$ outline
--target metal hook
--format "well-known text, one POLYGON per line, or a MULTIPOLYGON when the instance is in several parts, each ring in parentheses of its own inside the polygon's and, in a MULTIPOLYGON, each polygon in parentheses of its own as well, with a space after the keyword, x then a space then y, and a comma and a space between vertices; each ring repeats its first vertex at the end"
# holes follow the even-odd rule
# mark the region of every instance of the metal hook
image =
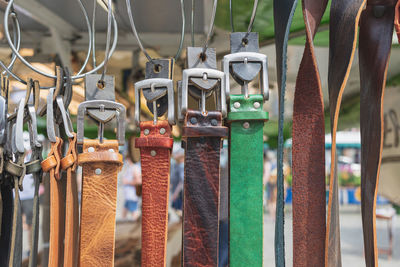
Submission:
MULTIPOLYGON (((246 39, 248 36, 248 35, 252 30, 254 23, 259 1, 258 0, 254 0, 253 8, 251 18, 249 23, 247 32, 244 38, 242 39, 246 39)), ((235 32, 234 28, 233 17, 233 9, 232 0, 229 0, 230 17, 230 21, 231 27, 232 32, 235 32)))
MULTIPOLYGON (((11 8, 14 2, 14 0, 9 0, 7 7, 5 11, 4 28, 4 32, 8 43, 13 52, 21 61, 23 63, 29 68, 34 71, 44 76, 49 78, 56 79, 56 76, 51 74, 46 73, 33 66, 27 61, 20 54, 17 50, 12 42, 8 28, 8 16, 10 13, 11 8)), ((111 56, 116 48, 118 37, 118 28, 116 20, 114 14, 112 14, 114 29, 114 37, 113 44, 111 48, 109 53, 111 58, 111 56)), ((87 75, 96 72, 104 66, 105 60, 103 60, 103 62, 93 69, 85 73, 78 74, 74 76, 71 77, 72 80, 80 79, 85 77, 87 75)), ((41 88, 44 89, 50 89, 48 88, 41 88)))
POLYGON ((219 0, 214 0, 212 15, 211 20, 209 31, 207 35, 207 37, 204 45, 203 48, 202 54, 204 54, 206 51, 208 47, 209 43, 211 39, 211 35, 212 35, 215 23, 215 18, 216 12, 218 1, 219 0))
MULTIPOLYGON (((139 46, 141 50, 146 57, 150 62, 154 63, 153 60, 143 45, 141 40, 136 29, 136 27, 133 18, 130 0, 126 0, 126 3, 128 15, 130 23, 133 33, 137 40, 139 46)), ((183 46, 184 39, 185 33, 185 19, 184 4, 183 0, 180 0, 181 9, 182 17, 182 26, 181 37, 179 47, 177 52, 173 59, 177 60, 178 59, 181 53, 183 46)))
MULTIPOLYGON (((109 52, 110 46, 111 38, 112 14, 112 0, 108 0, 108 6, 107 4, 108 12, 108 16, 107 33, 106 42, 105 57, 105 61, 102 74, 100 80, 102 82, 104 82, 104 77, 106 73, 108 61, 109 61, 109 52)), ((104 5, 105 3, 105 1, 103 0, 104 5)))

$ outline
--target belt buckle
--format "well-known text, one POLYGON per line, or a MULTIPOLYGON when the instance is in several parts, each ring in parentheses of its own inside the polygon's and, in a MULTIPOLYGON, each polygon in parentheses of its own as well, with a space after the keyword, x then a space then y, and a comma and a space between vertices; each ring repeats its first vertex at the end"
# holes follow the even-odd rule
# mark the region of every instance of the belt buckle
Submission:
MULTIPOLYGON (((217 79, 220 81, 219 92, 215 92, 217 97, 217 109, 221 111, 223 117, 226 117, 227 113, 226 100, 225 92, 226 84, 226 77, 225 73, 214 69, 202 68, 193 68, 189 69, 185 69, 183 72, 182 82, 179 94, 181 95, 181 97, 178 109, 179 111, 179 118, 182 119, 185 115, 188 109, 189 80, 190 78, 217 79)), ((201 100, 201 105, 204 113, 205 111, 205 92, 202 92, 202 95, 204 95, 201 100)))
POLYGON ((267 69, 268 71, 267 60, 267 56, 263 54, 254 52, 239 52, 237 53, 229 54, 224 56, 222 63, 222 68, 225 74, 226 92, 227 97, 229 100, 230 92, 230 86, 229 77, 230 65, 233 63, 261 63, 261 71, 260 80, 261 92, 265 101, 269 99, 268 74, 267 69))
POLYGON ((125 106, 119 103, 113 101, 105 100, 89 100, 84 102, 83 102, 78 106, 77 123, 77 144, 82 145, 84 140, 84 119, 86 114, 89 114, 90 111, 99 111, 94 114, 98 114, 98 116, 93 116, 93 113, 90 116, 91 118, 100 123, 99 136, 101 141, 104 133, 104 124, 110 121, 115 117, 117 118, 117 129, 116 133, 118 142, 120 146, 124 145, 125 141, 125 124, 126 110, 125 106), (102 117, 101 114, 106 111, 110 112, 113 111, 115 112, 113 116, 102 117))
POLYGON ((140 108, 141 104, 140 97, 140 93, 142 90, 150 87, 152 92, 155 92, 157 88, 162 88, 167 87, 167 92, 156 97, 151 99, 145 99, 149 102, 153 102, 153 106, 154 124, 156 124, 158 118, 157 105, 156 101, 166 95, 167 93, 168 97, 168 121, 170 125, 175 125, 174 96, 173 82, 171 79, 161 78, 150 78, 152 79, 147 79, 135 83, 135 97, 136 101, 135 108, 135 115, 134 117, 135 123, 138 127, 140 124, 140 108))

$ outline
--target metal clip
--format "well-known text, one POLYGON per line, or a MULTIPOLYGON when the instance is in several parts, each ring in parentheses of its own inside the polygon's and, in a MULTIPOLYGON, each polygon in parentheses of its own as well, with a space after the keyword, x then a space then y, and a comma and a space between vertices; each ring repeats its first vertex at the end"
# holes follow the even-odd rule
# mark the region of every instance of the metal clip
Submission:
POLYGON ((265 101, 269 99, 268 73, 267 72, 268 68, 267 63, 267 56, 263 54, 252 52, 241 52, 225 55, 222 62, 222 69, 225 74, 226 90, 226 95, 229 100, 230 90, 229 75, 230 65, 233 63, 257 63, 261 64, 260 84, 261 88, 261 92, 265 101))
POLYGON ((2 96, 0 96, 0 144, 3 144, 5 140, 6 134, 7 116, 7 104, 6 99, 2 96))
MULTIPOLYGON (((204 68, 194 68, 190 69, 183 70, 182 84, 180 106, 178 107, 179 113, 180 118, 185 115, 188 109, 188 97, 189 79, 192 78, 215 79, 218 79, 220 83, 219 92, 215 92, 216 94, 217 102, 216 100, 217 110, 221 111, 223 117, 226 117, 227 113, 226 100, 225 92, 226 80, 226 75, 222 72, 217 70, 204 68)), ((202 90, 200 104, 203 113, 206 113, 206 107, 205 109, 206 99, 206 94, 205 90, 202 90)))
MULTIPOLYGON (((162 88, 167 87, 168 103, 168 120, 170 125, 175 125, 175 115, 174 108, 175 110, 174 100, 174 96, 173 81, 169 79, 161 78, 151 78, 153 79, 148 79, 135 83, 135 101, 136 99, 135 108, 135 117, 134 117, 136 125, 139 126, 140 124, 140 108, 141 104, 140 97, 140 91, 146 88, 150 87, 153 92, 157 88, 162 88)), ((157 104, 156 102, 159 98, 164 97, 165 94, 161 95, 157 95, 159 97, 151 99, 147 99, 147 101, 153 104, 154 125, 156 124, 158 119, 157 104)))
POLYGON ((84 119, 86 114, 89 114, 90 111, 98 111, 95 113, 92 112, 90 117, 98 122, 99 122, 99 139, 102 143, 104 132, 104 125, 115 117, 117 117, 117 129, 116 133, 118 142, 120 146, 124 145, 125 141, 125 126, 126 110, 125 106, 119 103, 113 101, 103 100, 90 100, 82 103, 78 106, 77 123, 77 144, 82 145, 84 140, 84 119), (103 118, 100 114, 105 112, 109 113, 113 112, 115 116, 107 116, 103 118), (98 114, 101 116, 94 117, 93 114, 98 114))

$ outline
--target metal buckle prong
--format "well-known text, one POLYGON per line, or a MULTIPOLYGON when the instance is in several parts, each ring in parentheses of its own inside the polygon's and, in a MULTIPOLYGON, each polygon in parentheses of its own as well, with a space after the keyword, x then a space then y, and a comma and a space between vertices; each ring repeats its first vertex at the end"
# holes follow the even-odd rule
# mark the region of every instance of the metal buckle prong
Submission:
POLYGON ((224 56, 222 63, 222 69, 225 74, 226 90, 226 95, 229 100, 230 92, 229 71, 231 63, 241 63, 239 62, 248 63, 260 63, 262 68, 261 69, 260 82, 261 90, 264 100, 268 100, 269 98, 268 74, 267 56, 263 54, 254 52, 240 52, 236 53, 230 54, 224 56))
MULTIPOLYGON (((173 82, 171 79, 161 78, 152 78, 150 79, 146 79, 135 83, 135 114, 134 119, 137 126, 141 125, 140 124, 140 108, 141 104, 140 97, 140 91, 146 88, 150 87, 152 91, 159 87, 167 87, 168 101, 168 121, 170 125, 175 125, 174 90, 173 86, 173 82)), ((153 112, 154 117, 153 119, 155 125, 157 122, 157 109, 156 100, 164 96, 165 94, 160 96, 156 99, 151 99, 153 104, 153 112)))

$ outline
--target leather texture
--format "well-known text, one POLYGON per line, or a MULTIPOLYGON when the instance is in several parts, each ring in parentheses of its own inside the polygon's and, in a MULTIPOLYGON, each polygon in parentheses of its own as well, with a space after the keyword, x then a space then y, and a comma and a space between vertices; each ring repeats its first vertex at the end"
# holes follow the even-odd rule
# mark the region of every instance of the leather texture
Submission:
POLYGON ((78 194, 76 176, 75 172, 77 163, 76 140, 76 135, 77 134, 73 133, 74 137, 69 139, 69 144, 67 152, 64 158, 62 158, 60 164, 61 169, 67 173, 66 186, 66 193, 65 216, 65 229, 64 252, 64 267, 73 267, 77 266, 78 254, 78 243, 79 221, 79 209, 78 194))
POLYGON ((162 267, 166 266, 166 261, 167 239, 169 186, 170 170, 170 158, 173 141, 171 137, 171 127, 167 121, 158 121, 156 125, 152 121, 140 122, 140 137, 135 140, 136 147, 140 149, 142 177, 142 250, 141 267, 162 267))
POLYGON ((264 123, 268 118, 268 113, 262 110, 263 99, 263 95, 251 95, 246 99, 244 95, 230 95, 230 110, 227 121, 230 125, 229 149, 230 163, 230 183, 229 214, 229 262, 230 266, 241 266, 245 267, 250 266, 263 266, 263 158, 263 131, 264 123), (240 103, 240 108, 235 108, 233 103, 240 103), (253 106, 256 102, 260 103, 259 109, 253 106), (245 128, 243 123, 248 123, 249 127, 245 128))
POLYGON ((186 115, 182 134, 185 151, 185 171, 183 212, 184 216, 183 223, 183 267, 217 266, 218 262, 219 222, 219 190, 220 168, 220 153, 222 142, 222 138, 228 136, 228 128, 222 125, 222 113, 209 111, 205 116, 200 111, 188 110, 186 115))
POLYGON ((78 164, 82 166, 82 174, 83 178, 79 243, 79 266, 86 267, 109 267, 114 266, 115 232, 116 201, 117 195, 117 176, 122 164, 122 155, 118 153, 118 141, 114 140, 106 140, 102 143, 97 140, 84 140, 83 147, 83 153, 78 155, 78 164))
POLYGON ((277 175, 277 195, 276 212, 275 235, 275 265, 278 267, 285 267, 285 249, 284 226, 284 201, 285 196, 284 189, 283 159, 284 145, 284 137, 283 133, 284 121, 284 111, 287 71, 287 49, 290 29, 298 0, 274 0, 274 18, 276 58, 277 73, 279 96, 279 107, 278 130, 277 175))
POLYGON ((50 229, 49 252, 49 266, 62 266, 64 245, 65 221, 65 212, 64 195, 60 178, 60 164, 62 152, 61 151, 63 143, 61 138, 56 137, 56 142, 51 144, 51 148, 47 158, 41 163, 44 172, 49 172, 50 186, 50 229))
MULTIPOLYGON (((394 0, 370 0, 362 14, 360 22, 359 47, 360 75, 361 84, 360 95, 360 120, 361 142, 361 207, 362 215, 365 259, 367 267, 378 266, 378 253, 376 241, 376 205, 377 187, 379 179, 379 172, 381 160, 383 139, 383 100, 385 85, 393 32, 393 25, 396 1, 394 0), (375 7, 380 5, 383 6, 383 12, 377 12, 375 7)), ((382 7, 378 7, 380 11, 382 7)))
POLYGON ((330 14, 330 42, 329 57, 328 80, 331 126, 332 141, 331 156, 331 160, 329 191, 326 240, 325 265, 331 267, 341 267, 340 235, 339 210, 339 198, 337 173, 336 140, 336 136, 340 106, 344 89, 346 85, 354 57, 357 39, 359 19, 362 11, 366 3, 366 0, 333 0, 331 5, 330 14))
POLYGON ((302 6, 306 29, 306 44, 304 52, 296 82, 294 101, 293 120, 293 149, 292 153, 293 163, 293 266, 299 267, 318 266, 324 266, 326 225, 325 218, 325 150, 324 111, 320 79, 313 46, 313 39, 327 5, 328 0, 302 0, 302 6))

